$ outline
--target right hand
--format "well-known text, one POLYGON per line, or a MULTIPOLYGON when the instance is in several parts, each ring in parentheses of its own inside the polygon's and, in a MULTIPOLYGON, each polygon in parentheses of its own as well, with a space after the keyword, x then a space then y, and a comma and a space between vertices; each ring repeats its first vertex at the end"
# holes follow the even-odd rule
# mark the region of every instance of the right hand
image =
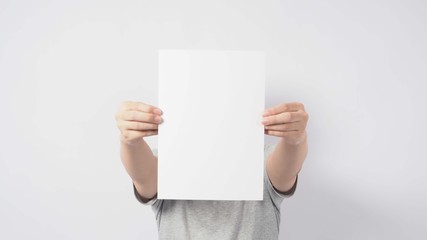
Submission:
POLYGON ((150 136, 158 134, 158 126, 163 120, 161 117, 162 111, 157 107, 140 102, 129 101, 125 101, 120 104, 119 109, 115 115, 117 126, 121 133, 120 139, 122 142, 130 145, 138 142, 144 137, 150 136))

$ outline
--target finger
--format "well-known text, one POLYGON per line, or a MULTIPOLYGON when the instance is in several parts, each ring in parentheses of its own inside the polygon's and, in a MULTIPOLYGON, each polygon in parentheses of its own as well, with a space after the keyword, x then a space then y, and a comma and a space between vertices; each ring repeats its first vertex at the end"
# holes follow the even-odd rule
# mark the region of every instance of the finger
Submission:
POLYGON ((298 112, 284 112, 276 115, 268 116, 264 117, 264 118, 262 122, 264 125, 268 125, 281 124, 295 122, 301 121, 305 119, 307 114, 304 112, 300 111, 298 112))
POLYGON ((121 118, 122 120, 131 121, 138 121, 152 123, 160 123, 162 119, 160 116, 151 113, 147 113, 138 111, 127 111, 122 113, 121 114, 121 118))
POLYGON ((127 141, 132 141, 139 138, 144 137, 150 136, 158 134, 158 130, 139 131, 133 130, 127 130, 122 132, 122 138, 127 141))
POLYGON ((162 113, 162 112, 159 108, 152 105, 141 102, 127 101, 125 101, 123 105, 123 106, 122 110, 127 111, 139 111, 148 113, 152 113, 161 115, 162 113))
POLYGON ((290 123, 282 124, 271 125, 265 126, 265 129, 269 130, 282 131, 296 131, 300 130, 304 128, 304 124, 301 122, 294 122, 290 123))
POLYGON ((284 112, 295 112, 299 110, 303 110, 304 112, 304 107, 302 103, 296 102, 292 102, 288 103, 283 103, 273 107, 269 108, 264 111, 263 116, 268 116, 278 114, 284 112))
POLYGON ((270 130, 265 130, 264 133, 268 135, 280 137, 292 136, 296 136, 300 134, 302 134, 298 131, 290 131, 286 132, 270 130))
POLYGON ((149 123, 145 122, 133 121, 120 121, 118 124, 119 129, 124 130, 141 130, 139 131, 146 130, 154 130, 158 129, 158 124, 149 123))

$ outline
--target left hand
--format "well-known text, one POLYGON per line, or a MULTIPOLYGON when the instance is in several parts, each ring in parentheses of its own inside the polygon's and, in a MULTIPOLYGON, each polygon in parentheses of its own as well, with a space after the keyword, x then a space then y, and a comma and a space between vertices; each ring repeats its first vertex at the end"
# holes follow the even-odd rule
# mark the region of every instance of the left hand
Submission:
POLYGON ((285 142, 292 145, 297 145, 305 140, 306 136, 306 127, 309 117, 308 113, 305 112, 304 105, 298 102, 293 102, 289 103, 283 103, 273 107, 266 109, 263 115, 263 119, 262 123, 265 127, 264 128, 264 134, 280 137, 282 137, 285 142))

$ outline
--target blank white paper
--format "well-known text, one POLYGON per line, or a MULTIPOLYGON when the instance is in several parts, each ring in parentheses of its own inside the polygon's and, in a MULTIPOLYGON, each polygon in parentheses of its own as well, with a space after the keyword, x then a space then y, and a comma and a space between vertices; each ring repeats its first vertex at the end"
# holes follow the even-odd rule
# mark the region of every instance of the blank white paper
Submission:
POLYGON ((228 51, 206 50, 159 50, 159 99, 158 106, 163 112, 163 120, 158 129, 158 199, 205 200, 263 200, 264 128, 261 121, 265 105, 265 53, 261 51, 228 51))

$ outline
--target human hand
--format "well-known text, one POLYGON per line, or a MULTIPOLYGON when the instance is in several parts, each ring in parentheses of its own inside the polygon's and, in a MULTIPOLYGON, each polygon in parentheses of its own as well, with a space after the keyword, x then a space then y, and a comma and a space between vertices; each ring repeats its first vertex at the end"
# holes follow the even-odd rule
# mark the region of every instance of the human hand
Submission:
POLYGON ((115 115, 117 126, 121 133, 120 137, 121 141, 127 144, 131 145, 139 141, 144 137, 150 136, 158 134, 158 126, 162 121, 161 114, 162 116, 162 111, 158 108, 151 105, 140 102, 129 101, 125 101, 120 104, 119 109, 115 115))
POLYGON ((297 145, 302 142, 303 142, 306 136, 306 127, 309 117, 308 113, 305 112, 304 105, 298 102, 292 102, 290 103, 283 103, 273 107, 266 109, 263 115, 262 125, 264 123, 264 133, 268 135, 275 136, 283 138, 286 143, 293 145, 297 145))

